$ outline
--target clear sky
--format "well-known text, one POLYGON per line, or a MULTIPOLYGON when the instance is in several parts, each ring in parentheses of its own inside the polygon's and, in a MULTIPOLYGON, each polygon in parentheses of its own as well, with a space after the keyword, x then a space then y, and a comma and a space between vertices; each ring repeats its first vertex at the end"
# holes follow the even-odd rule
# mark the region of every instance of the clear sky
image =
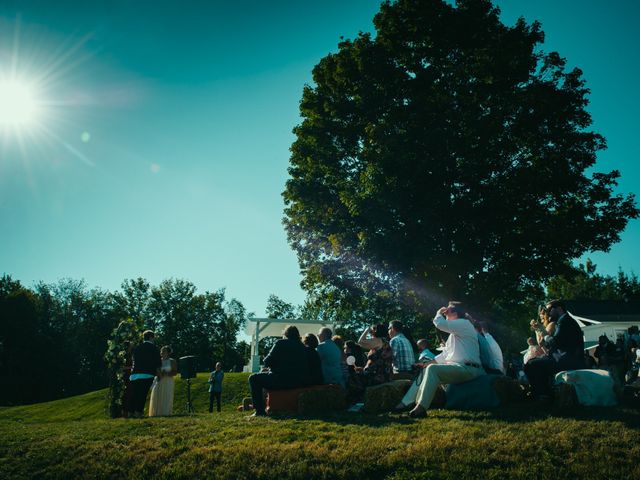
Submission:
MULTIPOLYGON (((241 300, 249 310, 262 317, 270 293, 296 304, 304 300, 296 258, 288 245, 281 221, 292 128, 299 122, 298 105, 304 84, 311 82, 311 68, 327 53, 336 51, 341 36, 352 38, 360 31, 370 31, 378 1, 135 1, 15 1, 0 2, 0 81, 17 72, 23 83, 33 82, 41 113, 38 123, 4 128, 0 143, 0 269, 29 286, 36 281, 52 282, 64 277, 84 278, 89 286, 115 290, 125 278, 146 277, 153 285, 168 277, 189 279, 202 291, 226 287, 228 296, 241 300)), ((505 23, 512 24, 518 16, 541 21, 547 38, 544 49, 558 51, 582 69, 592 91, 590 108, 598 131, 607 137, 609 149, 601 154, 597 170, 621 170, 620 192, 637 192, 640 181, 638 134, 640 103, 636 86, 640 73, 640 31, 634 24, 640 13, 640 2, 500 0, 505 23)), ((640 223, 630 223, 619 244, 606 254, 591 254, 603 273, 614 273, 619 269, 640 273, 640 223)))

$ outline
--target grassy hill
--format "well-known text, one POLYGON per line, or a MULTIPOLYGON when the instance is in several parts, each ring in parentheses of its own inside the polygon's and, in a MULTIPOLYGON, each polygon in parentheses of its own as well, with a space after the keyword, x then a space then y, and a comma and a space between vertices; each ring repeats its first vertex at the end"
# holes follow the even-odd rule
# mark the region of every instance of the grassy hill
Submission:
MULTIPOLYGON (((0 420, 14 420, 30 422, 50 422, 104 419, 107 414, 107 389, 105 389, 65 399, 31 405, 14 407, 0 407, 0 420)), ((248 374, 239 373, 225 374, 222 399, 224 411, 234 410, 237 405, 241 404, 244 397, 249 396, 249 390, 247 380, 248 374)), ((208 374, 202 373, 196 378, 191 380, 192 405, 197 413, 203 413, 208 411, 208 374)), ((187 393, 186 381, 181 380, 178 375, 176 379, 174 402, 174 413, 178 415, 186 413, 187 393)))
MULTIPOLYGON (((64 399, 32 405, 13 407, 0 407, 0 420, 14 420, 30 422, 51 422, 105 419, 107 410, 107 389, 106 389, 64 399)), ((247 382, 248 374, 236 373, 238 374, 225 374, 223 395, 222 401, 224 410, 234 410, 237 405, 241 404, 244 397, 249 396, 249 391, 247 382)), ((208 411, 208 374, 202 373, 196 378, 191 380, 192 405, 197 413, 203 413, 208 411)), ((174 412, 179 415, 186 413, 187 393, 187 383, 176 376, 174 403, 174 412)))
POLYGON ((427 419, 413 420, 395 415, 335 414, 320 418, 247 419, 245 414, 236 412, 235 407, 248 392, 245 374, 227 374, 225 378, 222 414, 207 414, 206 376, 202 375, 193 381, 195 415, 184 415, 185 384, 177 380, 175 403, 177 416, 172 417, 135 420, 105 418, 106 390, 48 403, 0 409, 0 478, 258 478, 395 478, 450 479, 473 478, 617 478, 640 478, 640 414, 634 409, 577 409, 569 412, 543 408, 532 403, 489 412, 432 411, 427 419))

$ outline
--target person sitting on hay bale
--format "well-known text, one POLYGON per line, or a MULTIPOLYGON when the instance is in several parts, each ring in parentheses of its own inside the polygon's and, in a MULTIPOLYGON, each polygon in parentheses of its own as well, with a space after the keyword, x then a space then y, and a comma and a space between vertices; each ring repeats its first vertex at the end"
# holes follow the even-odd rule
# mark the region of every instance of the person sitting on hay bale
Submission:
POLYGON ((263 389, 291 389, 309 385, 310 381, 309 365, 307 348, 302 343, 299 331, 296 326, 290 325, 284 330, 284 338, 277 341, 269 353, 264 359, 264 369, 259 373, 252 374, 249 379, 253 405, 255 409, 253 416, 266 416, 263 389))
MULTIPOLYGON (((546 304, 545 309, 551 321, 556 325, 554 335, 545 335, 542 346, 550 352, 546 356, 530 360, 523 368, 530 383, 534 397, 539 398, 550 398, 552 393, 551 382, 556 373, 566 370, 584 369, 584 343, 582 330, 574 318, 569 315, 563 302, 559 300, 553 300, 546 304)), ((542 333, 546 331, 536 322, 531 325, 542 333)))
POLYGON ((409 415, 414 418, 420 418, 425 416, 439 386, 443 384, 452 384, 465 382, 485 374, 480 361, 480 355, 477 332, 471 322, 464 317, 464 311, 461 302, 450 301, 447 307, 443 307, 438 310, 433 321, 436 328, 450 334, 441 353, 436 357, 436 361, 427 366, 422 380, 419 385, 413 383, 406 395, 393 411, 399 412, 410 408, 415 404, 409 415))

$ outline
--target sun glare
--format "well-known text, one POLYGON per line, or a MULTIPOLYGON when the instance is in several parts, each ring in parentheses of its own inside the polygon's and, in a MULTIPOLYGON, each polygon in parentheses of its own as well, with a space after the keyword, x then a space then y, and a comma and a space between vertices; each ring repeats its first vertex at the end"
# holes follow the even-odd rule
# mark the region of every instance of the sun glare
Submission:
POLYGON ((18 127, 25 126, 32 123, 36 120, 38 112, 38 103, 32 89, 28 84, 13 80, 8 81, 0 81, 0 126, 13 126, 18 127))

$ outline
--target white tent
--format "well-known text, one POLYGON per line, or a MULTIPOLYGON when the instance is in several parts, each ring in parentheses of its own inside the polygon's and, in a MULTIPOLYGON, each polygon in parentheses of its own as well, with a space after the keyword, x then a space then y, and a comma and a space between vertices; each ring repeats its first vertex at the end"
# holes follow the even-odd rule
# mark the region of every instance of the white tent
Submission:
POLYGON ((258 344, 261 338, 270 337, 281 337, 284 330, 288 325, 293 325, 297 327, 301 336, 311 333, 317 334, 320 329, 324 327, 334 328, 333 324, 299 319, 289 319, 257 318, 248 318, 245 328, 245 333, 251 337, 251 354, 249 363, 244 369, 245 372, 256 372, 260 370, 260 358, 258 354, 258 344))

